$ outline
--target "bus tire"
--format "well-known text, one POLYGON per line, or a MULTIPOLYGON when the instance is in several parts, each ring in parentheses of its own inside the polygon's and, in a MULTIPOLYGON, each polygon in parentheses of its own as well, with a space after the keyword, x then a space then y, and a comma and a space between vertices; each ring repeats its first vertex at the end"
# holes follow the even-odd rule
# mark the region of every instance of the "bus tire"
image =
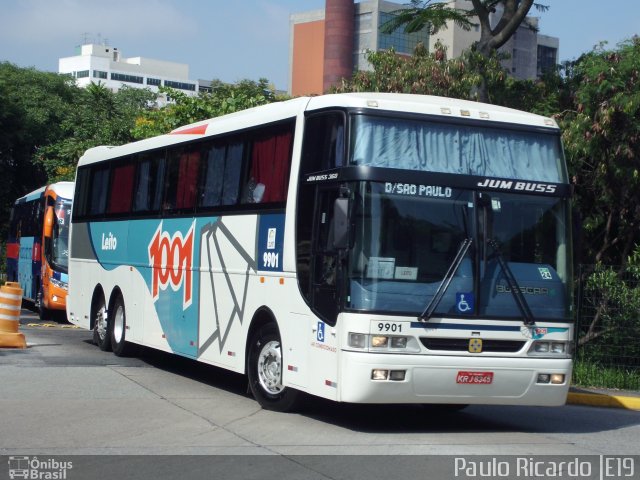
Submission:
POLYGON ((110 315, 110 320, 109 330, 111 345, 114 354, 121 357, 132 356, 135 352, 135 347, 130 342, 126 341, 126 313, 124 301, 122 295, 118 295, 113 304, 110 315))
POLYGON ((109 333, 106 305, 103 294, 99 293, 95 301, 92 309, 94 322, 93 329, 93 342, 103 351, 111 351, 111 339, 109 333))
POLYGON ((298 404, 301 396, 299 391, 283 386, 282 381, 283 366, 281 341, 277 326, 272 322, 257 328, 250 339, 248 353, 248 364, 247 368, 249 387, 255 399, 264 409, 282 412, 294 410, 298 404))
POLYGON ((49 319, 51 316, 52 311, 45 307, 44 302, 44 294, 42 288, 39 288, 37 301, 38 303, 37 308, 38 306, 38 314, 40 319, 43 320, 49 319))

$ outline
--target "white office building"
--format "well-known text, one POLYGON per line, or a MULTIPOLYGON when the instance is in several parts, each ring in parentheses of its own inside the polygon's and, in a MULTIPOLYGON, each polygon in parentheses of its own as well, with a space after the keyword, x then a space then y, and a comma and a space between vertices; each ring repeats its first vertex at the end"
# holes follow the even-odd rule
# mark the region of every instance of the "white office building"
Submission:
POLYGON ((198 81, 189 79, 189 66, 185 64, 158 60, 141 57, 124 58, 117 48, 109 46, 90 43, 77 47, 77 55, 59 59, 59 73, 73 75, 79 87, 85 87, 91 83, 101 83, 115 92, 125 86, 137 88, 148 88, 156 93, 161 85, 179 90, 189 95, 195 95, 198 91, 210 89, 210 82, 198 81))

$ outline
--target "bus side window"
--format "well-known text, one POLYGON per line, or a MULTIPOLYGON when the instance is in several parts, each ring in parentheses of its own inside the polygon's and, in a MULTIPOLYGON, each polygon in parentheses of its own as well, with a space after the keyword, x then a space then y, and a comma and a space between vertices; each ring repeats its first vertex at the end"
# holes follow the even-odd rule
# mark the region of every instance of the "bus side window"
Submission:
POLYGON ((204 156, 203 177, 199 207, 211 207, 236 205, 238 198, 244 146, 243 142, 236 141, 232 142, 215 142, 204 156))
POLYGON ((102 216, 106 209, 109 178, 109 166, 95 167, 92 172, 90 195, 88 214, 92 216, 102 216))
POLYGON ((75 190, 73 205, 73 216, 78 219, 83 217, 88 214, 89 191, 90 181, 89 183, 90 173, 90 169, 86 167, 78 168, 75 190))
POLYGON ((133 209, 134 212, 145 213, 157 213, 160 207, 164 174, 164 157, 165 153, 163 149, 162 151, 144 155, 138 163, 138 172, 136 177, 135 194, 133 209))
POLYGON ((113 168, 112 173, 112 177, 110 189, 110 196, 107 209, 107 214, 128 214, 131 209, 135 165, 130 162, 113 168))
POLYGON ((251 154, 251 166, 243 194, 243 203, 278 203, 286 201, 291 162, 293 131, 293 124, 288 124, 285 129, 279 127, 267 134, 256 138, 253 142, 251 154))

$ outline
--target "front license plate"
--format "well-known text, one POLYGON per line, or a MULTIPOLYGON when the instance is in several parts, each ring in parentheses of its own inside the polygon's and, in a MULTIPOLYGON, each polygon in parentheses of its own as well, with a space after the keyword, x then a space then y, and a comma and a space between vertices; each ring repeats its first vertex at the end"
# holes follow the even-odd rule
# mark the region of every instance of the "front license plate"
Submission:
POLYGON ((475 372, 459 371, 457 374, 456 383, 461 384, 491 384, 493 380, 493 372, 475 372))

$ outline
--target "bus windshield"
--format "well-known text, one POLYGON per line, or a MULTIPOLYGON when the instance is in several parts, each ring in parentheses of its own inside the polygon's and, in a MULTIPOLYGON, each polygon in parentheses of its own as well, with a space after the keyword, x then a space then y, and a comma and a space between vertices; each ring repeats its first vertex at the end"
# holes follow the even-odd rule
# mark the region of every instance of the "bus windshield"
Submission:
POLYGON ((352 120, 352 138, 350 164, 355 165, 446 173, 531 180, 546 182, 567 183, 567 176, 559 136, 555 133, 544 133, 476 125, 467 125, 419 120, 391 118, 366 115, 353 115, 352 120))
POLYGON ((56 222, 53 231, 52 253, 51 262, 56 268, 66 272, 68 267, 69 247, 69 232, 71 207, 72 203, 70 200, 60 198, 56 201, 55 208, 56 222))
POLYGON ((434 311, 434 315, 522 318, 522 312, 515 299, 504 265, 512 272, 518 288, 536 319, 569 319, 570 265, 567 199, 502 193, 490 195, 469 190, 420 185, 414 193, 397 184, 376 182, 359 182, 357 189, 354 217, 355 234, 349 260, 347 308, 362 311, 421 314, 432 300, 465 240, 471 240, 471 246, 457 266, 449 284, 434 311))

